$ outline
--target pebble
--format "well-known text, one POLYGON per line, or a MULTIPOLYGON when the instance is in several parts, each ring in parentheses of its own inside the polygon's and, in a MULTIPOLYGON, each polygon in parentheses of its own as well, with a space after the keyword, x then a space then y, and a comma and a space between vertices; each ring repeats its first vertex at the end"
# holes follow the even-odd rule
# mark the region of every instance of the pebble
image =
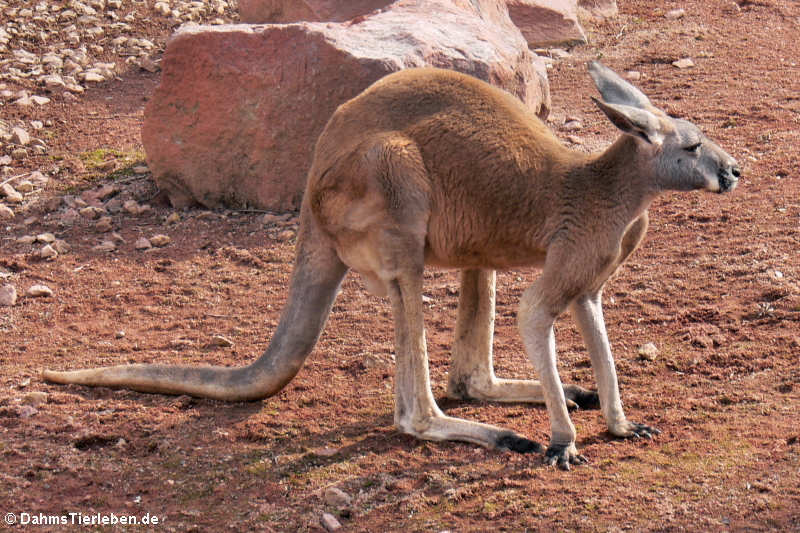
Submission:
POLYGON ((47 402, 49 396, 46 392, 38 391, 32 391, 22 396, 21 401, 22 405, 29 405, 35 407, 47 402))
POLYGON ((128 213, 132 215, 136 215, 140 214, 141 210, 141 206, 137 202, 133 200, 128 200, 123 203, 123 209, 128 213))
POLYGON ((152 245, 148 239, 144 237, 140 237, 140 238, 136 240, 134 244, 134 248, 138 250, 145 250, 149 249, 153 246, 152 245))
POLYGON ((56 240, 51 246, 60 254, 65 254, 69 252, 71 248, 69 244, 63 240, 56 240))
POLYGON ((169 224, 173 224, 179 222, 181 219, 180 214, 176 212, 173 212, 166 218, 165 223, 169 224))
POLYGON ((626 71, 624 74, 626 78, 630 81, 636 82, 641 80, 642 76, 641 72, 637 71, 626 71))
POLYGON ((0 287, 0 306, 10 307, 15 305, 17 298, 17 293, 14 285, 7 284, 0 287))
POLYGON ((330 532, 336 531, 341 529, 342 525, 335 516, 329 513, 323 513, 320 519, 320 523, 324 529, 330 532))
POLYGON ((98 219, 101 215, 102 211, 98 208, 93 206, 88 206, 80 209, 79 211, 80 215, 87 219, 93 220, 98 219))
POLYGON ((584 142, 582 138, 575 135, 568 135, 567 138, 572 144, 579 145, 579 146, 584 144, 584 142))
POLYGON ((155 247, 161 247, 165 246, 171 242, 171 238, 169 236, 162 234, 158 234, 149 238, 150 244, 155 247))
POLYGON ((44 285, 32 285, 26 292, 27 297, 49 297, 53 295, 53 291, 48 286, 44 285))
POLYGON ((62 226, 71 226, 75 224, 80 217, 79 212, 73 208, 69 208, 61 215, 59 219, 58 224, 62 226))
POLYGON ((23 202, 23 195, 8 183, 4 183, 0 188, 0 192, 5 196, 7 202, 12 203, 18 204, 23 202))
POLYGON ((658 355, 659 351, 654 343, 647 343, 639 347, 637 351, 641 360, 650 361, 654 361, 658 355))
POLYGON ((116 246, 114 242, 107 240, 93 247, 92 250, 98 252, 112 252, 116 250, 116 246))
POLYGON ((46 244, 50 244, 56 241, 56 237, 51 233, 43 233, 36 236, 36 242, 44 243, 46 244))
POLYGON ((684 59, 676 60, 671 64, 677 68, 682 69, 691 68, 695 66, 694 62, 689 58, 682 58, 684 59))
POLYGON ((569 120, 563 125, 563 129, 566 131, 575 131, 579 130, 583 127, 581 122, 577 120, 569 120))
POLYGON ((13 211, 8 207, 2 204, 0 204, 0 219, 8 220, 13 219, 15 215, 13 211))
POLYGON ((24 129, 19 127, 12 128, 11 137, 11 142, 23 146, 30 144, 31 139, 28 133, 24 129))
POLYGON ((279 233, 276 237, 276 239, 280 242, 285 242, 291 240, 295 235, 294 231, 290 230, 284 230, 279 233))
POLYGON ((44 259, 55 259, 59 255, 57 251, 50 244, 46 244, 39 252, 39 256, 44 259))
POLYGON ((219 347, 230 347, 234 346, 233 341, 221 335, 214 335, 211 340, 211 345, 219 347))
POLYGON ((113 230, 113 221, 111 217, 106 216, 102 217, 96 222, 95 227, 98 231, 103 232, 108 232, 113 230))
POLYGON ((350 505, 352 498, 349 494, 335 487, 330 487, 325 490, 324 496, 324 500, 326 504, 336 508, 342 508, 350 505))
POLYGON ((677 20, 684 17, 686 13, 685 9, 681 8, 675 9, 669 11, 665 14, 665 18, 669 20, 677 20))
POLYGON ((18 412, 19 417, 24 419, 29 418, 33 416, 38 413, 38 410, 34 407, 30 405, 23 405, 19 407, 18 412))
POLYGON ((33 191, 35 187, 31 181, 27 180, 19 181, 15 187, 18 192, 25 193, 29 193, 33 191))
POLYGON ((36 237, 32 235, 28 235, 20 237, 15 241, 19 244, 27 245, 28 244, 32 244, 36 242, 36 237))

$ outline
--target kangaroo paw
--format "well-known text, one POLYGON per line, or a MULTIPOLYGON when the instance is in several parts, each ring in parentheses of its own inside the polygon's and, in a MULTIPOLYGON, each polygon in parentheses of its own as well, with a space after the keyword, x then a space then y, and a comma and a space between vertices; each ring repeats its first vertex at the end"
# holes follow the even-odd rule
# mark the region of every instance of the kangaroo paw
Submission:
POLYGON ((569 444, 552 444, 546 449, 544 460, 545 464, 549 466, 557 466, 561 469, 566 471, 570 470, 571 465, 578 465, 588 463, 588 459, 582 455, 578 454, 576 449, 574 443, 569 444))

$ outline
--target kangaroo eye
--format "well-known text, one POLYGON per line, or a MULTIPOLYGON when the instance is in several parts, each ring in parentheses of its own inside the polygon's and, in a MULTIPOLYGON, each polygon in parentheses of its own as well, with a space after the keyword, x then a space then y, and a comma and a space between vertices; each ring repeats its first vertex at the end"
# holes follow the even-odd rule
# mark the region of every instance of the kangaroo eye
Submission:
POLYGON ((684 151, 685 150, 692 153, 698 152, 697 151, 700 147, 702 143, 698 143, 690 145, 691 146, 684 147, 684 151))

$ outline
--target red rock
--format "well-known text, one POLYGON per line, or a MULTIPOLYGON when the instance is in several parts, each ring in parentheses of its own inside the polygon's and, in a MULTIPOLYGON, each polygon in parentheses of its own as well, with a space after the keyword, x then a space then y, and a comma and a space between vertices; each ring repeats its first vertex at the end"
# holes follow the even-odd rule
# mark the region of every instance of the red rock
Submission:
POLYGON ((376 10, 392 4, 395 0, 238 0, 241 21, 245 23, 285 23, 307 21, 340 22, 347 21, 359 16, 366 15, 376 10))
POLYGON ((194 26, 181 29, 170 39, 162 63, 162 81, 144 112, 143 142, 154 179, 176 208, 197 202, 208 207, 246 205, 274 211, 295 210, 299 205, 316 138, 337 106, 353 97, 382 76, 401 69, 419 66, 435 66, 469 73, 512 92, 542 117, 548 114, 550 101, 544 63, 530 52, 524 39, 511 22, 503 0, 444 0, 434 3, 417 0, 399 0, 390 9, 351 23, 306 23, 271 25, 194 26))
POLYGON ((576 44, 586 42, 586 36, 577 18, 577 0, 508 0, 507 4, 510 17, 513 22, 521 31, 531 48, 576 44))

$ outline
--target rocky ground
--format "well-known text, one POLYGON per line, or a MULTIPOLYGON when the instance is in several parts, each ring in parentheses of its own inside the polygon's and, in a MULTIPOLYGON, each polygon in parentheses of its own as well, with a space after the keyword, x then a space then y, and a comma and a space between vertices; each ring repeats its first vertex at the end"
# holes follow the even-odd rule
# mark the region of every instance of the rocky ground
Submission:
MULTIPOLYGON (((263 350, 277 321, 291 267, 296 221, 292 215, 168 208, 151 182, 139 138, 144 104, 158 82, 160 54, 171 31, 186 21, 216 23, 237 19, 227 2, 143 2, 110 0, 89 2, 0 2, 0 184, 0 305, 0 337, 0 513, 60 515, 71 512, 158 515, 163 531, 319 531, 343 526, 347 531, 628 530, 800 531, 800 430, 796 419, 800 396, 800 264, 800 166, 797 162, 800 80, 798 74, 800 6, 776 1, 621 1, 618 19, 586 23, 589 45, 551 54, 552 128, 577 150, 597 149, 611 141, 615 133, 593 106, 585 62, 596 57, 636 81, 658 106, 695 122, 744 164, 744 181, 733 195, 670 194, 653 204, 649 239, 606 290, 606 314, 628 416, 663 430, 654 441, 618 441, 607 434, 597 411, 575 412, 580 448, 591 464, 566 473, 543 467, 538 459, 456 443, 426 443, 398 434, 392 426, 392 334, 387 303, 368 295, 355 275, 347 278, 322 341, 297 379, 278 395, 261 403, 239 404, 43 384, 40 369, 141 362, 240 364, 263 350)), ((427 330, 435 395, 448 414, 504 425, 543 442, 548 438, 547 412, 537 406, 448 401, 443 397, 458 288, 456 273, 432 270, 426 278, 427 330)), ((519 270, 499 275, 495 349, 498 375, 531 376, 516 330, 516 302, 537 272, 519 270)), ((571 320, 565 316, 556 329, 564 380, 592 387, 588 357, 571 320)), ((62 531, 71 527, 47 526, 36 531, 62 531)), ((17 522, 0 528, 31 530, 17 522)))

